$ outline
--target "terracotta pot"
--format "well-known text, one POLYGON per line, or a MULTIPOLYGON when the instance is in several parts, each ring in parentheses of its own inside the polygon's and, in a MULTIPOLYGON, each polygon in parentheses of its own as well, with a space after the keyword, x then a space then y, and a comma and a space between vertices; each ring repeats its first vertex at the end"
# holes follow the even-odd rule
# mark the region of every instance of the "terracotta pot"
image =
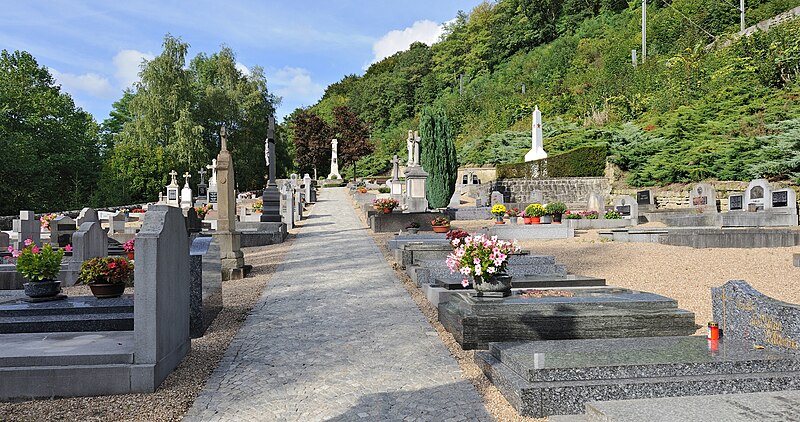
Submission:
POLYGON ((524 224, 527 225, 528 225, 532 224, 532 218, 530 217, 524 217, 523 220, 524 224))
POLYGON ((128 251, 126 252, 127 256, 128 261, 129 260, 133 260, 134 258, 135 252, 133 251, 128 251))
POLYGON ((92 293, 96 298, 113 298, 120 297, 124 293, 125 287, 125 283, 90 283, 89 286, 92 293))
POLYGON ((538 216, 532 216, 531 219, 531 223, 529 224, 541 224, 541 218, 538 216))
POLYGON ((446 233, 450 230, 450 226, 448 225, 446 226, 432 226, 433 231, 436 233, 446 233))
POLYGON ((390 208, 384 208, 383 211, 384 214, 388 214, 392 213, 393 210, 390 208))

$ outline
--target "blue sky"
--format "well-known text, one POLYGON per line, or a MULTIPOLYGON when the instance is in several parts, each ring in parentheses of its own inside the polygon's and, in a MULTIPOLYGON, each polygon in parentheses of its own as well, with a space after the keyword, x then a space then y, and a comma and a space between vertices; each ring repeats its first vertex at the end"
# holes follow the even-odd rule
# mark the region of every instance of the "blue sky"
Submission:
POLYGON ((242 69, 256 65, 264 68, 270 91, 284 98, 277 115, 279 120, 299 106, 310 106, 319 99, 327 85, 337 81, 347 74, 363 74, 364 69, 377 59, 407 48, 411 41, 417 40, 429 43, 438 38, 441 24, 454 18, 459 10, 470 11, 480 0, 415 0, 393 1, 377 0, 297 1, 124 1, 34 1, 0 0, 0 49, 29 51, 42 66, 48 67, 64 91, 72 95, 78 105, 91 113, 99 123, 107 117, 113 102, 120 98, 123 89, 137 80, 138 65, 143 60, 159 54, 164 35, 168 32, 190 44, 189 60, 199 52, 214 53, 222 43, 232 48, 242 69))

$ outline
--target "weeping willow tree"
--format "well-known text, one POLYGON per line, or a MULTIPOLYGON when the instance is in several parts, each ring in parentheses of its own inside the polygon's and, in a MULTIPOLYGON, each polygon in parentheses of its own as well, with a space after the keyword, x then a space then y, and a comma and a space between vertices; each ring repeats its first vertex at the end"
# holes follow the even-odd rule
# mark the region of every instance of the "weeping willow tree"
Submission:
POLYGON ((449 120, 443 108, 425 108, 422 113, 420 120, 421 152, 420 162, 429 175, 426 188, 426 194, 430 208, 442 208, 447 206, 455 190, 455 184, 457 176, 458 163, 455 146, 453 140, 453 130, 449 120))

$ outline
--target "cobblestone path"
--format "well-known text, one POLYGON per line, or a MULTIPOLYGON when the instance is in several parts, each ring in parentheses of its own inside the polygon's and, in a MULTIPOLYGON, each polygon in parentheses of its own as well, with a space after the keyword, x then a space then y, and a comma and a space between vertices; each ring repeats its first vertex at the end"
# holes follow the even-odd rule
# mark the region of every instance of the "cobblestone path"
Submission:
POLYGON ((492 421, 473 385, 461 378, 460 369, 407 293, 358 219, 344 189, 324 189, 312 214, 243 326, 232 342, 222 361, 186 416, 186 420, 225 421, 492 421))

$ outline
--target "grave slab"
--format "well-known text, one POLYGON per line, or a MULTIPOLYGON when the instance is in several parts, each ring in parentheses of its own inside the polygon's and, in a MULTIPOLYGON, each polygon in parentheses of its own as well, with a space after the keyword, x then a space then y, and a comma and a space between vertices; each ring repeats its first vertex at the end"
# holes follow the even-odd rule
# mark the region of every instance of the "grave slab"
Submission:
MULTIPOLYGON (((573 274, 561 275, 554 275, 532 275, 520 277, 514 277, 512 280, 512 288, 530 289, 547 288, 583 287, 598 286, 606 286, 606 280, 601 278, 582 276, 573 274)), ((447 290, 466 290, 472 288, 471 284, 465 288, 459 279, 445 278, 437 278, 435 285, 443 288, 447 290)))
POLYGON ((692 312, 678 308, 676 300, 655 294, 608 286, 588 289, 568 288, 561 289, 572 297, 554 297, 524 298, 518 294, 503 298, 479 298, 463 293, 452 296, 449 301, 439 304, 439 320, 447 331, 451 333, 464 350, 486 349, 490 342, 533 340, 610 338, 620 337, 677 336, 693 334, 697 329, 692 312))
POLYGON ((574 237, 574 229, 564 224, 517 225, 511 225, 506 224, 490 226, 487 231, 489 236, 495 235, 502 239, 532 240, 533 239, 557 239, 570 238, 574 237))
POLYGON ((63 300, 38 303, 28 303, 18 296, 5 299, 0 298, 0 334, 13 333, 74 332, 115 331, 129 331, 134 329, 133 312, 133 296, 124 294, 121 298, 99 299, 92 296, 70 296, 63 300))
POLYGON ((755 349, 748 345, 720 341, 711 348, 706 337, 695 336, 655 337, 492 343, 488 352, 476 352, 475 361, 522 415, 537 417, 583 413, 587 401, 614 400, 783 390, 800 388, 800 361, 785 353, 755 349))

